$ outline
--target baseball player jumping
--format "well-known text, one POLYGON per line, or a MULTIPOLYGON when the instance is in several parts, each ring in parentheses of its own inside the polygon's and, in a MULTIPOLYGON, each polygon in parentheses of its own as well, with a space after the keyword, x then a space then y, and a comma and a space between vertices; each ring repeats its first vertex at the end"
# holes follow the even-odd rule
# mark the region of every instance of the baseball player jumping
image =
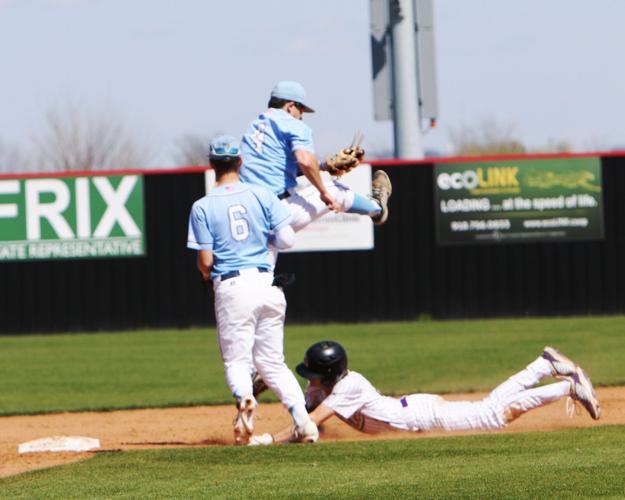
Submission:
POLYGON ((285 296, 281 288, 273 285, 273 269, 268 262, 270 241, 276 248, 285 249, 294 244, 294 232, 289 224, 291 217, 287 209, 274 194, 262 187, 242 183, 239 179, 241 159, 238 141, 228 136, 220 136, 211 141, 209 158, 216 175, 216 185, 208 194, 194 203, 190 215, 187 247, 197 250, 197 265, 204 281, 212 280, 215 297, 214 303, 218 338, 227 383, 236 401, 238 411, 234 426, 235 443, 246 444, 253 432, 253 418, 257 403, 253 395, 251 375, 256 370, 289 410, 294 422, 292 441, 315 442, 318 437, 317 427, 306 412, 304 395, 294 375, 283 361, 283 332, 286 304, 285 296))
POLYGON ((392 187, 387 174, 380 170, 375 172, 372 183, 372 198, 358 194, 335 179, 322 177, 321 170, 327 170, 331 175, 339 176, 357 166, 365 153, 357 144, 344 149, 324 162, 320 162, 315 153, 311 128, 302 121, 304 113, 314 111, 307 103, 305 88, 300 83, 292 81, 280 81, 272 89, 267 109, 252 122, 242 138, 241 148, 243 157, 243 166, 241 170, 241 178, 244 182, 265 186, 276 194, 288 207, 293 217, 291 224, 296 232, 314 220, 331 211, 342 211, 370 216, 375 224, 383 224, 388 218, 388 199, 391 195, 392 187), (297 176, 300 171, 310 183, 306 186, 298 186, 297 176))
MULTIPOLYGON (((465 430, 489 430, 502 428, 524 413, 568 396, 582 404, 593 419, 600 419, 600 407, 588 375, 572 361, 552 347, 546 347, 541 355, 524 369, 511 377, 492 391, 487 397, 480 401, 448 401, 437 395, 429 394, 412 394, 397 398, 381 395, 364 376, 347 368, 347 354, 339 343, 332 341, 322 341, 313 345, 307 350, 304 361, 296 367, 296 372, 309 381, 306 391, 307 407, 314 422, 318 425, 335 415, 357 430, 368 433, 376 433, 393 430, 414 431, 424 431, 439 429, 450 431, 465 430), (550 384, 536 387, 543 378, 554 377, 562 380, 550 384)), ((265 445, 287 441, 289 434, 287 429, 274 434, 252 435, 249 445, 265 445)))

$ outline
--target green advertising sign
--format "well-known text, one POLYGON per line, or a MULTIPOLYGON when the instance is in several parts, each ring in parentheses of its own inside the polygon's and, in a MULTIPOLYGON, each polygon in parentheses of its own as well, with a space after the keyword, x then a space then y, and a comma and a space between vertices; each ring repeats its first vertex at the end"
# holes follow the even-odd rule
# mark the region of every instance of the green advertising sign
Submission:
POLYGON ((119 176, 95 176, 17 179, 0 179, 0 260, 19 260, 139 256, 144 254, 143 177, 136 175, 119 176))
POLYGON ((564 240, 587 240, 603 238, 603 208, 600 158, 561 158, 563 159, 491 161, 470 163, 449 163, 436 164, 434 172, 434 188, 437 240, 442 245, 452 244, 564 240))

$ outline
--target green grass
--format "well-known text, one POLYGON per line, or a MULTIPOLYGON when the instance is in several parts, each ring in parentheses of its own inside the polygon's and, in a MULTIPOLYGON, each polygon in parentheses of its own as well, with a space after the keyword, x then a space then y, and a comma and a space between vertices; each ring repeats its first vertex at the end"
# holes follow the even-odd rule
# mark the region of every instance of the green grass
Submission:
MULTIPOLYGON (((287 326, 285 345, 287 362, 292 368, 301 360, 305 350, 311 343, 328 338, 340 341, 347 348, 351 368, 362 372, 383 392, 396 395, 411 392, 431 392, 440 393, 488 390, 535 358, 546 343, 558 347, 588 370, 596 385, 615 385, 625 383, 625 375, 620 360, 625 359, 625 344, 622 333, 625 329, 625 317, 586 317, 582 318, 467 321, 442 321, 345 325, 287 326)), ((225 383, 214 329, 195 330, 144 331, 120 333, 77 334, 0 337, 0 415, 63 411, 223 403, 232 401, 225 383)))
POLYGON ((625 434, 623 427, 599 427, 590 429, 543 433, 450 437, 414 440, 334 443, 249 449, 230 447, 101 454, 87 461, 0 480, 0 496, 4 498, 342 498, 592 498, 600 497, 621 498, 625 495, 625 434))
MULTIPOLYGON (((227 447, 156 450, 97 454, 93 459, 0 480, 0 498, 479 498, 625 498, 625 429, 620 425, 554 432, 450 437, 400 441, 381 441, 272 447, 259 449, 227 447)), ((584 318, 392 323, 355 325, 288 326, 286 336, 286 358, 291 367, 298 363, 309 344, 325 338, 337 339, 347 347, 351 367, 366 374, 381 391, 391 394, 422 391, 439 393, 490 389, 537 356, 546 343, 560 348, 588 370, 597 385, 625 384, 621 360, 625 358, 625 317, 588 317, 584 318)), ((192 330, 34 336, 0 336, 0 414, 216 403, 232 401, 225 384, 214 330, 192 330)))

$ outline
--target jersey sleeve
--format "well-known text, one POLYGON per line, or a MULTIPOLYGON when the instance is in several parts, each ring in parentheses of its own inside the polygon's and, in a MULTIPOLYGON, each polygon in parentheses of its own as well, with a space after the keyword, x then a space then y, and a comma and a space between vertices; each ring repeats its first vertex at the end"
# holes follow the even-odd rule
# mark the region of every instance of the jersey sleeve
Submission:
POLYGON ((312 130, 309 126, 302 122, 295 120, 290 131, 290 139, 291 149, 293 152, 297 150, 305 150, 311 153, 315 154, 312 130))
POLYGON ((361 409, 365 402, 362 396, 362 387, 358 378, 352 377, 348 375, 337 383, 334 387, 331 394, 322 402, 344 419, 349 419, 355 413, 361 409))
POLYGON ((210 232, 206 215, 206 213, 201 205, 197 201, 193 206, 189 218, 188 233, 187 248, 198 250, 213 250, 213 238, 210 232))

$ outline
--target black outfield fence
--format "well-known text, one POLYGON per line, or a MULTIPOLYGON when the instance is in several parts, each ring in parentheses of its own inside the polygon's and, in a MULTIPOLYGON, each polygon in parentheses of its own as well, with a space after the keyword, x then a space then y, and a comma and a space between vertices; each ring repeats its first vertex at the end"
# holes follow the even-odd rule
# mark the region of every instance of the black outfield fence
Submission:
MULTIPOLYGON (((296 273, 296 282, 287 290, 289 323, 343 322, 414 319, 424 315, 440 318, 460 318, 608 314, 625 314, 625 154, 601 157, 604 211, 604 240, 591 241, 438 246, 435 239, 433 163, 379 162, 374 167, 386 169, 393 183, 389 221, 375 230, 375 249, 370 251, 312 252, 280 255, 278 270, 296 273)), ((195 253, 186 249, 187 218, 191 204, 204 193, 204 172, 187 169, 178 172, 144 173, 144 198, 146 255, 138 257, 34 261, 0 261, 0 334, 164 327, 206 326, 214 321, 210 292, 202 288, 195 267, 195 253)))

